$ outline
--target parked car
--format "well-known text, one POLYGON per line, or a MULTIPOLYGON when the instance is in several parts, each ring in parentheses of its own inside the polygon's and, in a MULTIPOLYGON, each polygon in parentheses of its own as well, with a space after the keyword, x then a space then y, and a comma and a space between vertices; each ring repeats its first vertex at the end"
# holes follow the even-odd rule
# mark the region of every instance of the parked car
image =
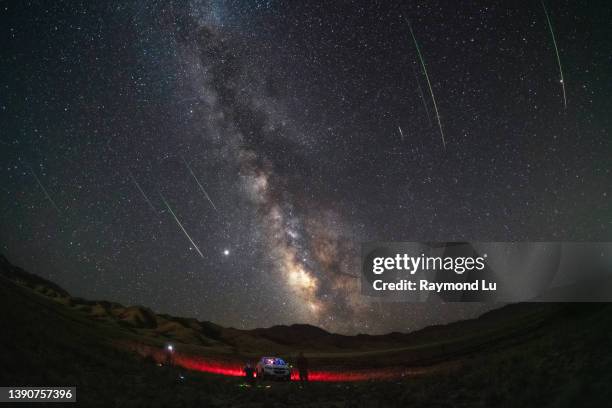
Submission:
POLYGON ((262 357, 259 361, 256 366, 256 375, 257 379, 263 380, 270 379, 275 379, 287 381, 291 380, 291 368, 283 359, 276 357, 262 357))

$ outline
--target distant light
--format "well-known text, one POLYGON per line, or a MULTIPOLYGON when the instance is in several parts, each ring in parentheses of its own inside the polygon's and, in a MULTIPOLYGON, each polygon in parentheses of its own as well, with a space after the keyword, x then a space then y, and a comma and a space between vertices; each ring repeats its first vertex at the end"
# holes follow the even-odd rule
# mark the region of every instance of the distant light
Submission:
POLYGON ((168 346, 166 347, 168 351, 172 352, 174 349, 173 345, 169 344, 170 345, 166 345, 168 346))
POLYGON ((230 251, 229 249, 225 249, 223 252, 223 255, 228 256, 230 255, 230 251))

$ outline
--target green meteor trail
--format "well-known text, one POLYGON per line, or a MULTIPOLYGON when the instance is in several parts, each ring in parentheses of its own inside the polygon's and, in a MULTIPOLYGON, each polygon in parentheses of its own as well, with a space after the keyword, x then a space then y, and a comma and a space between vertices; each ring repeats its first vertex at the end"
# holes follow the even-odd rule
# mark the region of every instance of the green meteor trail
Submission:
POLYGON ((188 239, 200 256, 201 258, 205 258, 204 257, 198 246, 195 243, 175 214, 174 212, 169 205, 165 198, 161 192, 162 191, 158 191, 159 194, 163 202, 180 228, 184 234, 188 239))
POLYGON ((152 210, 156 213, 157 213, 157 211, 152 203, 138 182, 135 178, 130 170, 128 168, 128 173, 131 179, 145 200, 152 210))
POLYGON ((62 213, 61 212, 59 208, 55 202, 51 197, 42 183, 31 166, 28 163, 27 165, 29 168, 31 173, 35 179, 37 183, 44 193, 45 196, 52 205, 56 210, 58 213, 62 213))
POLYGON ((202 192, 213 208, 214 210, 218 212, 218 210, 214 203, 195 174, 188 162, 183 158, 182 159, 183 161, 188 170, 195 180, 199 187, 202 192))
POLYGON ((549 30, 550 32, 556 55, 558 65, 560 74, 560 81, 562 88, 564 107, 567 110, 567 104, 565 84, 562 67, 560 59, 560 56, 554 32, 549 14, 544 2, 543 0, 541 3, 545 13, 549 30))
POLYGON ((410 21, 406 19, 412 37, 425 75, 433 103, 434 108, 439 128, 444 149, 446 149, 446 144, 443 130, 438 109, 434 93, 426 67, 425 62, 420 50, 418 43, 414 34, 412 28, 410 21))

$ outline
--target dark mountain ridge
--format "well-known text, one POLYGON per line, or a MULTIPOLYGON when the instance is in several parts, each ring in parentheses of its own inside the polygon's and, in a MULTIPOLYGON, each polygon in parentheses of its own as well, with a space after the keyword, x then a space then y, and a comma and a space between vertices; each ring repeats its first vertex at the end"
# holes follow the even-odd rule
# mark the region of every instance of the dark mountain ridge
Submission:
POLYGON ((277 325, 266 328, 246 330, 227 328, 211 322, 156 313, 149 308, 142 306, 125 306, 116 302, 88 300, 72 296, 59 285, 12 265, 4 256, 0 256, 0 276, 32 290, 81 313, 94 320, 115 324, 131 331, 159 339, 200 346, 216 346, 223 344, 231 350, 247 352, 254 344, 259 349, 274 351, 297 350, 341 351, 345 349, 358 350, 405 348, 427 341, 441 342, 473 332, 480 332, 490 330, 504 320, 513 321, 519 320, 529 324, 530 319, 537 319, 537 323, 541 323, 543 316, 556 314, 563 306, 551 304, 522 304, 508 305, 484 314, 479 318, 442 325, 431 326, 411 333, 394 332, 382 335, 359 334, 354 336, 331 333, 321 328, 306 324, 277 325))

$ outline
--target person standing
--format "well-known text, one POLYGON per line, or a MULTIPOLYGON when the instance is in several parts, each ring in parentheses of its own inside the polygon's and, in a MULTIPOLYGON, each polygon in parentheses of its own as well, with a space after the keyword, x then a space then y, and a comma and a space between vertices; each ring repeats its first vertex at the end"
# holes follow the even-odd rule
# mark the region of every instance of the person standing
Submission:
POLYGON ((249 384, 253 384, 254 382, 254 369, 251 365, 251 364, 247 362, 245 368, 244 366, 244 371, 246 379, 249 384))
POLYGON ((300 383, 304 384, 302 383, 308 382, 308 361, 306 357, 304 356, 303 352, 300 352, 297 359, 297 366, 299 375, 300 383))

